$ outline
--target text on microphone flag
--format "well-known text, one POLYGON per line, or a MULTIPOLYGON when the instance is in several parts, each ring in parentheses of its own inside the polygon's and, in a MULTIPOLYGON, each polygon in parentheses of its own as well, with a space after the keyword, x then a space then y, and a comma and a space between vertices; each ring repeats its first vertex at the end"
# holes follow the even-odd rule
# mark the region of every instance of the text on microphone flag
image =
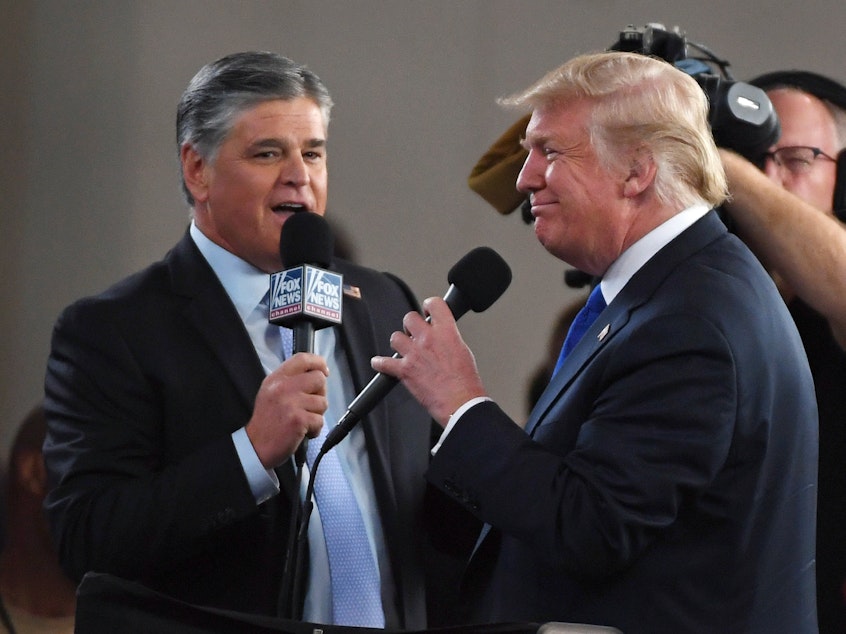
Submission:
POLYGON ((343 275, 311 266, 305 265, 272 274, 270 281, 269 319, 273 321, 294 315, 311 316, 336 323, 342 323, 342 301, 343 275))

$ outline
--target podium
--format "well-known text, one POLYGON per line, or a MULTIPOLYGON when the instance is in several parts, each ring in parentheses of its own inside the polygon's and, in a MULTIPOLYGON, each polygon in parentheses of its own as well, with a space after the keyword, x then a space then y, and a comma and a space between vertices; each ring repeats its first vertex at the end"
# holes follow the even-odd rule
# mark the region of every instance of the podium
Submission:
MULTIPOLYGON (((230 611, 193 605, 154 591, 138 583, 103 573, 87 573, 78 587, 75 629, 75 634, 110 634, 117 632, 124 634, 268 634, 281 632, 291 634, 383 634, 401 631, 359 627, 326 625, 230 611)), ((562 623, 502 623, 498 624, 447 627, 428 630, 401 630, 403 634, 621 634, 618 629, 599 626, 562 623)))

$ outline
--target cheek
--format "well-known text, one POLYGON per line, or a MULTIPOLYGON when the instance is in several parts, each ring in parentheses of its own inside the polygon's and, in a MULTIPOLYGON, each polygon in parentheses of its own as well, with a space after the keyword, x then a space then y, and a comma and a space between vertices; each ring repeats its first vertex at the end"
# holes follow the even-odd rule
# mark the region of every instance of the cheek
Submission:
POLYGON ((259 189, 259 183, 255 176, 248 171, 244 170, 238 171, 230 170, 218 174, 213 183, 213 194, 218 197, 230 200, 247 199, 255 196, 259 189))
POLYGON ((789 191, 804 201, 821 210, 826 211, 831 211, 833 201, 834 179, 831 179, 818 179, 814 180, 806 179, 796 179, 784 183, 784 187, 789 191))
POLYGON ((312 189, 315 195, 315 197, 321 200, 325 200, 327 196, 328 182, 326 174, 324 173, 312 179, 312 189))

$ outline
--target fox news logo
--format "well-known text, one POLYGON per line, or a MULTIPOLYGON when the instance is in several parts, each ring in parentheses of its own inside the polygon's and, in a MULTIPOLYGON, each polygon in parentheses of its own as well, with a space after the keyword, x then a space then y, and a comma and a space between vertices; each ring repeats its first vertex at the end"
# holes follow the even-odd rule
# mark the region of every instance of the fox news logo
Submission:
POLYGON ((283 322, 295 317, 312 317, 316 321, 328 321, 341 324, 342 316, 342 275, 310 266, 302 266, 272 274, 270 280, 270 295, 269 320, 274 323, 283 322))

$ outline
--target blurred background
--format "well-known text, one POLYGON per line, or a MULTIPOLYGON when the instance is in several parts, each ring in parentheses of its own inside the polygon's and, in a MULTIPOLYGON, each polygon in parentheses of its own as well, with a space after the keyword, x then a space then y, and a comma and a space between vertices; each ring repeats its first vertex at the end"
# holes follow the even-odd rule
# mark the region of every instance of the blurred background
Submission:
POLYGON ((814 70, 846 83, 843 31, 846 27, 846 2, 835 0, 800 3, 724 0, 269 0, 0 0, 0 373, 0 454, 5 455, 15 426, 40 397, 52 325, 61 309, 76 298, 96 292, 164 255, 185 231, 189 215, 180 195, 174 131, 175 104, 188 81, 202 65, 234 50, 274 50, 309 66, 328 86, 336 103, 329 132, 329 216, 352 245, 358 262, 402 275, 420 298, 444 294, 448 268, 473 246, 486 245, 496 249, 512 266, 515 279, 503 298, 485 313, 466 315, 460 329, 473 350, 490 394, 516 419, 525 419, 528 378, 547 353, 550 328, 562 307, 583 293, 563 284, 564 265, 544 251, 518 213, 502 216, 466 186, 474 163, 518 115, 501 109, 495 99, 521 89, 574 54, 608 48, 627 25, 643 26, 652 21, 679 28, 729 62, 736 80, 772 70, 794 68, 814 70))

